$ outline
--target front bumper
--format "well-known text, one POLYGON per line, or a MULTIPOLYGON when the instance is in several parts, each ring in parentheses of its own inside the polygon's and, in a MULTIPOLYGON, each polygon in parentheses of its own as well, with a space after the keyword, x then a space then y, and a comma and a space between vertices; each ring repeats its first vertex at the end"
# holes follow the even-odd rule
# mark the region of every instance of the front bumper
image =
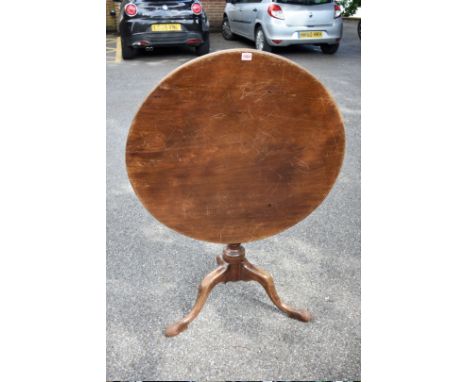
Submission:
POLYGON ((306 27, 308 26, 286 26, 283 20, 270 19, 271 21, 264 26, 266 38, 269 44, 273 46, 285 46, 303 44, 336 44, 341 40, 343 32, 343 27, 342 18, 337 18, 332 24, 324 26, 306 27), (323 38, 316 38, 304 39, 300 38, 300 31, 323 31, 323 38))

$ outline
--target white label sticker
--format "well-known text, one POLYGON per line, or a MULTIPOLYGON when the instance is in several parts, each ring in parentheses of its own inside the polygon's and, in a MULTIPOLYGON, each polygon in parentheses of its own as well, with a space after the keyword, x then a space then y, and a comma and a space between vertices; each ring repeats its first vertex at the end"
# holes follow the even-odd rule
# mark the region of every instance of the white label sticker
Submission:
POLYGON ((241 60, 244 61, 251 61, 252 59, 252 53, 244 52, 241 55, 241 60))

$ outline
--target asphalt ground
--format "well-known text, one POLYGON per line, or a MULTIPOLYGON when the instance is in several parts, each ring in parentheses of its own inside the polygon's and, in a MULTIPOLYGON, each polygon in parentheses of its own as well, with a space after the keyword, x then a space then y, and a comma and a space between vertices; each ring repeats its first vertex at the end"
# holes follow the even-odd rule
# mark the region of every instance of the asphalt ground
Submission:
MULTIPOLYGON (((202 278, 216 266, 215 257, 221 253, 223 246, 193 240, 176 233, 156 221, 138 201, 127 179, 124 158, 125 143, 131 121, 143 100, 161 79, 172 70, 196 56, 188 48, 168 48, 146 53, 131 61, 121 61, 116 36, 108 35, 106 48, 107 66, 107 380, 360 380, 360 62, 361 46, 356 31, 356 22, 347 21, 340 50, 333 56, 323 55, 317 47, 290 47, 275 52, 305 67, 328 88, 338 104, 344 117, 347 143, 344 163, 336 184, 326 200, 306 219, 284 232, 268 239, 246 244, 246 254, 250 261, 272 273, 279 293, 283 301, 296 307, 309 309, 316 319, 310 323, 303 323, 289 318, 273 306, 260 284, 239 282, 218 285, 212 292, 202 312, 186 331, 174 338, 166 338, 163 333, 165 326, 181 318, 191 309, 196 297, 198 285, 202 278)), ((247 40, 225 41, 220 34, 211 34, 211 51, 240 47, 254 47, 247 40)))

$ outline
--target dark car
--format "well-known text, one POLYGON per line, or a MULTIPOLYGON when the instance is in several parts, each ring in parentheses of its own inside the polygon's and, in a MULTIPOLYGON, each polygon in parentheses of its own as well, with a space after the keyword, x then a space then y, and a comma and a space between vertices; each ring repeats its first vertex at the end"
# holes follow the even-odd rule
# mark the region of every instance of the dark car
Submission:
POLYGON ((198 0, 122 0, 120 10, 119 30, 121 38, 122 58, 127 59, 134 58, 140 48, 150 50, 156 47, 185 45, 194 47, 197 55, 209 54, 209 23, 208 18, 202 6, 198 0))

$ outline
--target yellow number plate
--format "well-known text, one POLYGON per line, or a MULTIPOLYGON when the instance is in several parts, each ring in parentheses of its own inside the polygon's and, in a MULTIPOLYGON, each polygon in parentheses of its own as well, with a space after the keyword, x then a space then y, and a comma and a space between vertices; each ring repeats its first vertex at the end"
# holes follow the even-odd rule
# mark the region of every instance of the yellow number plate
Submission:
POLYGON ((307 39, 322 38, 323 36, 323 32, 321 31, 306 31, 304 32, 300 32, 300 38, 303 39, 307 39))
POLYGON ((163 32, 180 31, 183 29, 182 28, 180 24, 154 24, 151 26, 151 30, 154 32, 163 32))

